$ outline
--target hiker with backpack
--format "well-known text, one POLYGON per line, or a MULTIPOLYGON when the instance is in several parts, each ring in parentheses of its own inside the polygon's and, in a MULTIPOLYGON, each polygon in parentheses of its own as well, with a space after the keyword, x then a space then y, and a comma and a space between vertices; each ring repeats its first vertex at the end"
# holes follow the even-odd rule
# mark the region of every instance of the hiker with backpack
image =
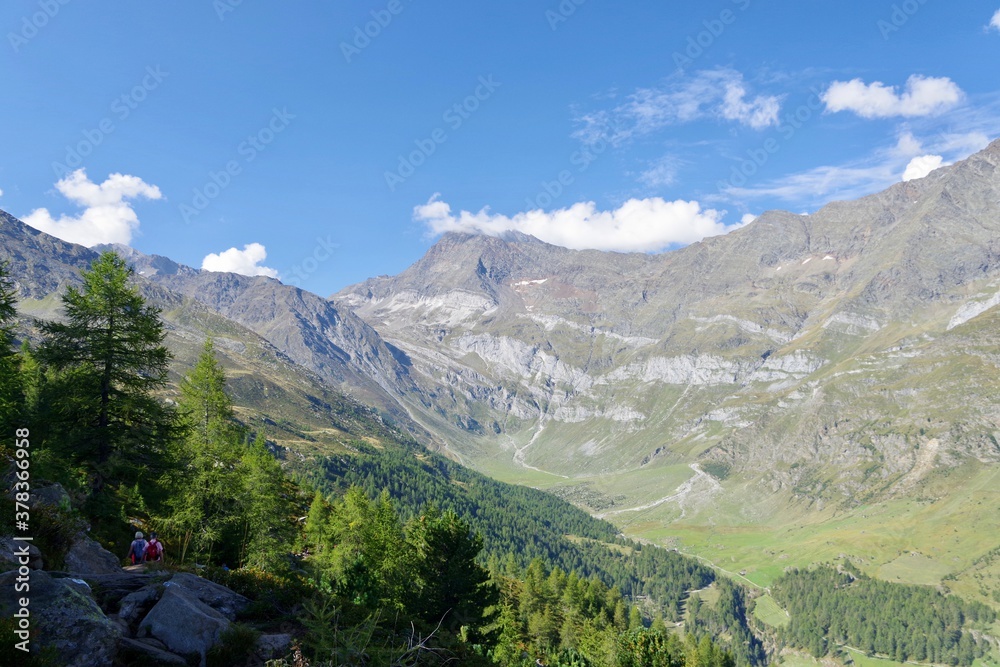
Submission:
POLYGON ((132 565, 139 564, 143 562, 145 551, 146 553, 148 542, 143 538, 143 534, 140 530, 135 533, 135 538, 129 548, 129 550, 125 558, 130 560, 132 565))
POLYGON ((147 544, 145 552, 145 562, 158 562, 162 561, 163 555, 163 544, 158 540, 156 532, 151 532, 150 539, 147 544))

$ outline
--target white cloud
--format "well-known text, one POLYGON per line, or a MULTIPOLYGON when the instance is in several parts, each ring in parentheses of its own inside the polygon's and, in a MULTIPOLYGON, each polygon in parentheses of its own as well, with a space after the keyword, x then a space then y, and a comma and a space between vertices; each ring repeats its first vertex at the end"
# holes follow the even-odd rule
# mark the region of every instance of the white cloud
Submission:
POLYGON ((592 249, 625 252, 656 252, 675 244, 689 244, 710 236, 724 234, 744 224, 725 225, 722 221, 722 213, 713 209, 703 210, 697 201, 666 201, 661 198, 631 199, 612 211, 599 211, 593 202, 576 203, 568 208, 551 211, 535 210, 518 213, 511 217, 492 213, 486 208, 476 213, 465 211, 453 215, 450 205, 435 195, 425 204, 414 208, 414 219, 425 224, 432 235, 453 232, 478 233, 495 236, 507 231, 518 231, 552 244, 574 249, 592 249))
POLYGON ((677 175, 680 165, 680 161, 676 158, 672 156, 666 156, 654 162, 644 171, 639 175, 639 180, 651 188, 666 187, 674 184, 677 179, 677 175))
POLYGON ((908 181, 923 178, 934 170, 944 166, 944 161, 942 156, 938 155, 925 155, 914 157, 907 165, 902 177, 902 181, 908 181))
POLYGON ((822 166, 800 173, 791 175, 753 187, 728 187, 723 193, 731 198, 744 199, 771 197, 801 204, 824 204, 831 198, 842 199, 851 199, 863 196, 887 187, 898 181, 898 172, 894 161, 891 165, 885 163, 836 166, 822 166))
POLYGON ((742 82, 727 82, 721 113, 724 118, 737 121, 754 129, 763 129, 772 125, 777 125, 780 111, 780 100, 774 96, 758 96, 751 101, 747 101, 747 92, 742 82))
POLYGON ((989 25, 989 27, 1000 31, 1000 9, 998 9, 994 15, 993 15, 989 25))
POLYGON ((904 131, 895 144, 877 149, 864 158, 839 165, 826 165, 754 185, 723 187, 720 197, 710 197, 708 201, 744 201, 762 198, 780 198, 795 205, 821 206, 833 199, 854 199, 885 189, 902 180, 910 180, 924 177, 935 169, 950 165, 985 147, 990 142, 981 132, 945 132, 921 141, 908 131, 904 131))
POLYGON ((963 100, 964 94, 958 86, 947 77, 937 78, 912 75, 907 81, 904 91, 898 94, 896 87, 891 87, 877 81, 866 85, 860 78, 845 82, 839 81, 833 82, 821 98, 830 112, 851 111, 864 118, 915 117, 932 115, 953 107, 963 100))
POLYGON ((35 228, 69 242, 89 246, 105 243, 129 244, 140 223, 131 203, 125 201, 142 197, 153 200, 163 199, 158 187, 146 183, 138 177, 116 173, 111 175, 101 184, 95 184, 88 178, 84 169, 79 169, 56 183, 56 189, 69 200, 85 208, 78 217, 62 215, 55 220, 46 208, 38 208, 22 219, 25 223, 35 228))
POLYGON ((911 132, 906 131, 898 138, 895 152, 901 157, 911 157, 920 155, 923 151, 923 147, 921 141, 916 138, 911 132))
POLYGON ((261 244, 257 243, 251 243, 244 246, 243 251, 234 247, 217 254, 213 253, 206 256, 203 260, 201 268, 206 271, 235 273, 247 276, 266 276, 274 278, 278 278, 278 273, 275 269, 260 265, 267 257, 266 247, 261 244))
POLYGON ((0 197, 4 196, 3 195, 3 191, 4 190, 0 189, 0 197))
POLYGON ((592 112, 578 116, 575 120, 580 127, 574 134, 576 138, 591 144, 603 139, 618 144, 629 139, 648 134, 669 126, 709 118, 731 121, 759 130, 779 123, 781 98, 771 95, 751 95, 741 73, 725 67, 697 72, 692 78, 674 79, 659 87, 638 89, 628 96, 625 102, 611 109, 592 112))

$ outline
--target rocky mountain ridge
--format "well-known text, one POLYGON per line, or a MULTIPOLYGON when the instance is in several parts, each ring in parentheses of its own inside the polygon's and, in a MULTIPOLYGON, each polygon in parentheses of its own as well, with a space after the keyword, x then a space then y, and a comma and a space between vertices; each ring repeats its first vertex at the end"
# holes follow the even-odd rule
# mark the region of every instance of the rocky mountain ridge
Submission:
POLYGON ((374 278, 333 295, 411 359, 413 380, 434 398, 435 411, 410 410, 472 462, 503 458, 514 464, 571 478, 632 472, 658 457, 670 461, 713 460, 754 477, 763 476, 771 488, 798 489, 813 476, 819 481, 805 495, 839 501, 902 479, 920 466, 919 446, 937 439, 936 462, 954 464, 968 456, 985 463, 1000 461, 1000 447, 952 437, 953 424, 937 420, 948 405, 962 429, 995 434, 999 421, 986 406, 958 406, 919 370, 962 336, 962 327, 1000 303, 1000 141, 967 160, 854 202, 835 202, 809 216, 771 210, 744 228, 662 255, 570 251, 519 234, 505 238, 446 234, 423 258, 398 276, 374 278), (883 427, 857 426, 857 416, 870 414, 893 420, 896 434, 879 434, 883 427), (902 382, 894 396, 869 396, 871 384, 902 382), (799 446, 806 432, 821 434, 809 452, 799 446), (846 430, 837 413, 855 416, 846 430))

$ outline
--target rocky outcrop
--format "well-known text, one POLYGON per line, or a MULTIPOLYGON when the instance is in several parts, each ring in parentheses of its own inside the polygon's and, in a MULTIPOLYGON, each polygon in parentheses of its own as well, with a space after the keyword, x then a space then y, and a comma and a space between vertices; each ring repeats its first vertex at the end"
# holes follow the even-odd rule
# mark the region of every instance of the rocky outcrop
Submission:
MULTIPOLYGON (((122 632, 118 625, 108 618, 90 595, 90 587, 84 581, 58 577, 44 571, 37 571, 30 574, 30 626, 33 633, 32 652, 41 650, 38 640, 53 648, 68 667, 102 667, 112 664, 117 654, 122 632)), ((19 608, 19 599, 26 593, 15 591, 15 584, 19 573, 12 571, 0 576, 0 614, 9 619, 19 608)))
POLYGON ((50 485, 33 489, 31 495, 30 504, 32 507, 43 506, 48 506, 63 509, 69 509, 71 502, 70 496, 60 484, 56 483, 50 485))
POLYGON ((39 570, 43 568, 43 561, 41 551, 31 543, 17 541, 10 537, 0 537, 0 570, 5 571, 18 568, 22 564, 23 552, 27 549, 27 566, 33 570, 39 570))
POLYGON ((170 652, 183 656, 200 655, 200 665, 204 667, 208 650, 218 642, 222 633, 230 625, 230 620, 224 615, 201 601, 193 591, 180 585, 169 585, 160 599, 152 608, 138 626, 138 638, 151 637, 161 642, 170 652))
POLYGON ((67 572, 78 574, 113 574, 122 572, 118 558, 103 548, 95 541, 82 532, 77 534, 77 536, 65 557, 65 568, 67 572))
POLYGON ((235 620, 237 613, 243 610, 251 602, 245 597, 240 595, 225 587, 200 577, 187 573, 178 573, 165 583, 166 587, 179 587, 194 595, 200 602, 210 607, 230 620, 235 620))
MULTIPOLYGON (((40 643, 31 650, 49 647, 62 656, 74 656, 66 664, 75 667, 98 667, 123 661, 127 664, 147 663, 169 665, 189 665, 192 658, 204 665, 207 652, 219 641, 221 634, 249 603, 248 599, 223 586, 189 573, 153 572, 125 572, 119 566, 116 572, 71 574, 62 572, 32 571, 28 576, 29 592, 17 591, 14 584, 20 575, 17 568, 0 576, 0 614, 10 618, 19 608, 20 598, 29 594, 31 635, 40 643)), ((256 655, 269 659, 284 656, 291 642, 290 635, 263 635, 254 650, 256 655)), ((93 546, 87 539, 74 543, 89 549, 93 546)), ((0 540, 0 551, 11 539, 0 540)))

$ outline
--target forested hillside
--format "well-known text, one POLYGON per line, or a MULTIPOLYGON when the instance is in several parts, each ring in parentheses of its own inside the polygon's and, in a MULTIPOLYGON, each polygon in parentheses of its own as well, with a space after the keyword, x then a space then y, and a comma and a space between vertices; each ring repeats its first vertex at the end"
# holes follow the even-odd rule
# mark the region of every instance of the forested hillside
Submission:
MULTIPOLYGON (((369 412, 345 400, 337 409, 349 418, 336 429, 373 427, 353 452, 324 458, 288 455, 283 465, 267 439, 266 422, 240 419, 210 336, 193 368, 179 369, 176 400, 162 400, 172 361, 161 316, 136 290, 134 271, 116 253, 104 253, 83 276, 83 284, 64 293, 60 320, 40 322, 38 344, 14 346, 15 293, 5 273, 0 272, 0 424, 19 433, 17 451, 5 441, 1 453, 6 461, 31 461, 30 489, 57 482, 67 490, 69 502, 35 513, 32 526, 48 570, 62 566, 70 535, 84 527, 103 544, 119 552, 136 529, 158 531, 167 548, 164 568, 197 572, 246 595, 252 601, 208 655, 208 665, 245 664, 257 633, 282 627, 296 638, 286 664, 345 665, 489 664, 648 665, 728 667, 734 658, 712 639, 710 627, 696 625, 694 634, 669 633, 661 618, 676 619, 687 592, 715 580, 712 571, 677 554, 619 539, 612 527, 545 493, 497 483, 427 452, 369 412)), ((52 664, 39 652, 27 664, 52 664)), ((13 502, 5 499, 5 515, 13 516, 13 502)), ((45 636, 37 632, 32 641, 45 645, 45 636)), ((15 628, 5 621, 2 630, 6 636, 15 628)))
POLYGON ((968 667, 992 648, 981 632, 997 619, 995 611, 979 603, 964 601, 955 596, 946 596, 930 587, 895 584, 866 577, 848 563, 841 570, 826 565, 809 570, 794 570, 777 581, 772 588, 773 597, 791 614, 791 622, 779 635, 791 645, 808 650, 817 658, 840 646, 848 646, 872 654, 882 655, 898 662, 914 661, 968 667))

